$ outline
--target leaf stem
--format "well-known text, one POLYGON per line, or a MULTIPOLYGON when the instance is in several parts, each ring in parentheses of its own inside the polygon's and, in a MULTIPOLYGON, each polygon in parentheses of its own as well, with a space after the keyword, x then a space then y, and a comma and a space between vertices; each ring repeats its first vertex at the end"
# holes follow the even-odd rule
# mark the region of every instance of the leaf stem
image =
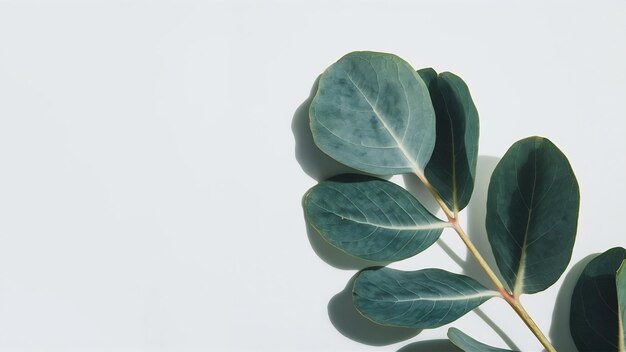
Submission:
POLYGON ((504 294, 509 295, 509 293, 506 289, 502 283, 482 256, 461 227, 456 219, 451 219, 452 228, 455 230, 470 252, 487 275, 490 280, 496 287, 502 296, 504 294))
POLYGON ((556 352, 555 349, 524 308, 519 300, 519 296, 515 296, 507 290, 488 264, 471 241, 463 229, 458 222, 458 212, 452 212, 441 198, 433 186, 429 183, 424 174, 420 173, 416 173, 417 176, 433 196, 445 214, 449 222, 488 277, 495 286, 503 299, 508 303, 545 348, 547 352, 556 352))
POLYGON ((518 298, 512 296, 508 297, 504 297, 504 298, 524 322, 531 331, 537 338, 546 349, 547 352, 556 352, 555 348, 551 344, 550 342, 542 332, 524 308, 520 302, 518 298))
POLYGON ((506 289, 482 256, 475 247, 459 224, 455 219, 451 219, 452 226, 477 261, 481 267, 498 290, 503 299, 508 303, 545 348, 549 352, 557 352, 521 304, 519 300, 519 296, 515 296, 508 291, 506 289))
POLYGON ((445 214, 448 220, 455 218, 454 214, 448 207, 439 195, 435 189, 426 178, 424 174, 420 172, 415 172, 416 175, 424 185, 429 191, 433 197, 445 214))

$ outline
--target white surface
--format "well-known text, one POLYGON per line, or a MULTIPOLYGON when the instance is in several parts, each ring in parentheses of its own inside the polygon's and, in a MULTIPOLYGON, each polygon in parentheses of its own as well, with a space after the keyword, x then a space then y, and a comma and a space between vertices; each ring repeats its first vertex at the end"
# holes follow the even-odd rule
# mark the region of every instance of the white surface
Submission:
MULTIPOLYGON (((314 237, 308 238, 300 204, 303 193, 317 182, 304 171, 319 176, 297 117, 294 124, 300 156, 298 163, 291 119, 307 97, 318 74, 345 53, 356 49, 395 52, 418 68, 428 66, 457 73, 468 83, 481 115, 480 156, 502 156, 511 143, 530 134, 550 137, 568 156, 578 177, 582 195, 579 234, 571 265, 590 254, 625 244, 622 222, 626 192, 626 103, 626 3, 622 1, 588 2, 502 1, 321 1, 213 2, 83 1, 53 2, 0 0, 0 351, 395 351, 408 344, 445 337, 446 327, 415 334, 377 329, 342 313, 350 310, 345 295, 334 299, 356 270, 332 267, 355 268, 358 263, 321 248, 314 237)), ((543 332, 567 331, 566 303, 551 321, 563 278, 546 292, 522 298, 543 332)), ((503 301, 493 299, 481 308, 523 351, 539 350, 538 343, 503 301)), ((484 342, 506 347, 501 337, 477 315, 472 313, 452 324, 484 342)), ((422 255, 394 266, 415 269, 432 266, 463 272, 437 244, 422 255)), ((481 191, 496 158, 481 157, 482 184, 478 188, 470 231, 480 236, 481 191)), ((465 261, 466 252, 454 233, 445 231, 441 240, 465 261)), ((561 333, 554 340, 563 351, 571 351, 561 333)))

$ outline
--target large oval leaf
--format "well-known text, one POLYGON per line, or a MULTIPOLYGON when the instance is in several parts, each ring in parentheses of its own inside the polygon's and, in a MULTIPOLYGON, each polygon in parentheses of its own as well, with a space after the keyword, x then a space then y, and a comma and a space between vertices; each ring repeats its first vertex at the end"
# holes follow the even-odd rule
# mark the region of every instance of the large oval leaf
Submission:
POLYGON ((616 279, 616 273, 626 256, 625 248, 616 247, 605 252, 588 263, 578 280, 572 295, 570 314, 570 331, 577 348, 580 352, 603 351, 624 351, 623 331, 620 325, 620 320, 616 279))
POLYGON ((455 328, 449 328, 447 335, 449 339, 453 344, 461 349, 466 352, 517 352, 515 351, 509 350, 493 347, 480 342, 470 337, 470 336, 455 328))
POLYGON ((515 143, 507 152, 496 167, 492 175, 488 191, 486 222, 487 234, 498 266, 506 283, 516 296, 525 293, 534 293, 544 290, 554 283, 564 271, 570 260, 576 234, 579 204, 579 190, 577 181, 568 160, 558 148, 547 139, 539 137, 531 137, 515 143))
POLYGON ((311 131, 315 142, 320 149, 338 161, 356 169, 372 174, 381 175, 391 175, 405 173, 417 173, 422 174, 432 152, 435 141, 435 116, 428 90, 420 77, 407 62, 392 54, 369 52, 353 52, 343 57, 329 68, 321 75, 317 92, 310 106, 311 131))
POLYGON ((406 190, 391 182, 368 176, 347 174, 324 181, 315 186, 305 195, 304 204, 305 215, 308 221, 321 235, 324 239, 341 250, 358 257, 381 262, 395 261, 410 257, 426 249, 436 241, 444 228, 450 225, 438 219, 430 213, 406 190))
POLYGON ((430 160, 425 171, 426 177, 437 191, 448 207, 456 213, 466 207, 471 197, 473 191, 478 150, 479 126, 478 112, 473 102, 468 88, 461 78, 449 72, 437 74, 431 67, 417 71, 429 89, 430 95, 436 114, 436 143, 430 160))
POLYGON ((379 324, 417 328, 435 328, 454 321, 494 296, 499 296, 497 292, 489 290, 470 277, 452 273, 438 269, 430 269, 408 272, 387 268, 369 268, 359 273, 355 281, 353 291, 353 298, 355 306, 359 312, 371 320, 379 324))

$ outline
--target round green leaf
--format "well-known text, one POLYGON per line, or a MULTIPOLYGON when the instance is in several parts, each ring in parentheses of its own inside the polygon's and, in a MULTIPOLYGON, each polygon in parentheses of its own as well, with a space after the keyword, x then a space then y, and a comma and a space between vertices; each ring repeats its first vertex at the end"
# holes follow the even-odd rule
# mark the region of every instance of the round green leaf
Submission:
MULTIPOLYGON (((605 352, 618 351, 623 352, 624 341, 623 336, 623 330, 620 326, 620 306, 618 302, 617 280, 616 273, 626 257, 626 249, 619 247, 608 250, 588 263, 578 280, 572 295, 570 314, 570 331, 577 348, 581 352, 601 351, 605 352)), ((623 295, 625 290, 623 276, 620 280, 620 291, 623 295)))
POLYGON ((338 161, 356 169, 375 175, 390 175, 406 173, 417 173, 422 174, 432 152, 435 142, 435 116, 428 90, 421 78, 407 62, 392 54, 369 52, 353 52, 343 57, 329 68, 321 75, 317 92, 310 106, 311 131, 315 142, 321 150, 338 161))
POLYGON ((438 269, 430 269, 408 272, 383 267, 366 269, 360 272, 355 281, 353 291, 353 298, 354 304, 358 311, 370 320, 380 324, 416 328, 435 328, 454 321, 494 296, 499 296, 497 292, 489 290, 470 277, 452 273, 438 269))
POLYGON ((473 191, 478 151, 479 125, 478 112, 473 102, 468 88, 461 78, 449 72, 438 74, 431 68, 427 68, 418 71, 429 89, 430 95, 436 114, 436 142, 433 153, 425 171, 425 175, 449 208, 457 212, 465 208, 469 202, 473 191))
POLYGON ((464 333, 458 329, 454 328, 449 328, 447 335, 449 339, 453 344, 461 349, 466 352, 517 352, 515 351, 509 350, 493 347, 480 342, 474 339, 468 335, 464 333))
POLYGON ((410 257, 426 249, 436 241, 444 228, 450 225, 440 220, 427 211, 408 191, 391 182, 369 176, 346 174, 321 182, 308 191, 304 199, 304 209, 307 220, 321 235, 328 242, 351 255, 370 260, 383 262, 396 261, 410 257))
POLYGON ((567 159, 559 149, 547 139, 539 137, 531 137, 515 143, 507 152, 496 167, 492 175, 488 191, 486 222, 487 234, 499 269, 506 283, 516 296, 525 293, 534 293, 545 290, 555 282, 565 270, 570 260, 576 234, 579 205, 579 190, 577 180, 567 159))

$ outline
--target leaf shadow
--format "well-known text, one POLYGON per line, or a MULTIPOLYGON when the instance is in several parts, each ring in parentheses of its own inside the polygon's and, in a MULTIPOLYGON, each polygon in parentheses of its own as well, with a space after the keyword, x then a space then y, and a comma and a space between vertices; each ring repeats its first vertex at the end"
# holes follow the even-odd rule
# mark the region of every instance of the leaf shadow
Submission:
POLYGON ((345 288, 330 299, 327 307, 330 320, 334 327, 343 335, 355 341, 365 344, 375 346, 382 346, 391 344, 406 340, 419 334, 422 330, 408 328, 387 326, 381 325, 373 322, 363 316, 357 311, 352 302, 352 289, 356 277, 356 273, 349 281, 345 288))
POLYGON ((436 215, 442 212, 438 204, 429 191, 419 179, 415 175, 411 174, 404 174, 403 177, 404 186, 431 214, 436 215))
MULTIPOLYGON (((487 233, 485 224, 486 216, 486 209, 488 189, 491 176, 497 164, 501 158, 493 156, 484 156, 478 156, 474 189, 473 193, 467 208, 467 234, 469 238, 498 277, 502 280, 502 277, 497 269, 498 268, 490 245, 487 238, 487 233)), ((471 276, 487 287, 491 287, 492 284, 478 263, 468 251, 463 266, 465 275, 471 276)))
POLYGON ((324 153, 315 145, 310 126, 309 110, 312 100, 316 93, 320 76, 318 76, 314 82, 308 98, 296 109, 292 121, 291 128, 295 141, 295 157, 304 172, 315 180, 320 181, 339 174, 346 173, 362 173, 336 161, 324 153))
POLYGON ((407 345, 396 351, 398 352, 462 352, 462 350, 455 346, 453 343, 446 339, 438 339, 436 340, 430 340, 415 342, 407 345))
POLYGON ((570 309, 572 294, 577 281, 587 264, 600 254, 598 253, 586 256, 573 265, 565 277, 558 292, 556 301, 552 316, 552 321, 549 333, 550 338, 555 348, 560 351, 576 351, 577 349, 571 335, 569 325, 570 309))
MULTIPOLYGON (((299 106, 294 113, 291 126, 295 142, 295 158, 304 172, 313 179, 321 181, 340 174, 351 173, 366 174, 335 161, 319 149, 314 142, 310 127, 309 109, 313 98, 316 93, 320 76, 318 76, 314 82, 308 97, 299 106)), ((354 269, 359 270, 370 266, 385 265, 389 263, 373 262, 355 257, 344 252, 333 246, 322 238, 320 234, 307 222, 306 231, 309 242, 315 253, 326 263, 336 268, 343 269, 354 269)), ((391 177, 378 177, 388 179, 391 177)))

